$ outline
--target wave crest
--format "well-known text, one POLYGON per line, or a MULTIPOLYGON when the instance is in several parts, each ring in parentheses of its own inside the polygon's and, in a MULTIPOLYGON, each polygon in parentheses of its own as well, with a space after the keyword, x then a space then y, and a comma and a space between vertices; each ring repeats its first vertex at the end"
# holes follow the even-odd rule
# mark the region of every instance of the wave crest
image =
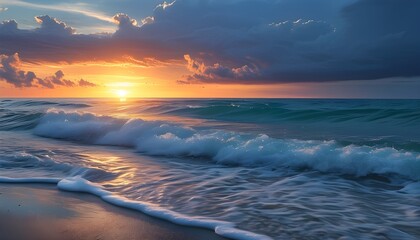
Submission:
POLYGON ((360 176, 371 174, 397 174, 415 180, 420 180, 420 154, 416 152, 403 151, 388 147, 357 146, 353 145, 343 146, 334 141, 307 141, 291 139, 276 139, 263 134, 259 135, 244 134, 219 130, 197 130, 189 127, 162 121, 147 121, 139 119, 132 119, 128 120, 96 115, 89 113, 84 113, 57 111, 50 111, 42 117, 38 125, 34 130, 35 134, 45 137, 87 142, 93 144, 109 145, 131 147, 142 153, 153 155, 173 157, 181 157, 185 156, 210 159, 220 164, 247 166, 264 166, 273 168, 280 167, 309 168, 324 172, 335 172, 360 176))

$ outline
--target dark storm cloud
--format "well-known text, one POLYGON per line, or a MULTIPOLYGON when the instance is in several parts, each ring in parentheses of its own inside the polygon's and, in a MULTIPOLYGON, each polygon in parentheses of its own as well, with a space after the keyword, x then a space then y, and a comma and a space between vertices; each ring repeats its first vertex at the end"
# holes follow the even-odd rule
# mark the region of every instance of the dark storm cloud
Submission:
POLYGON ((420 1, 414 0, 394 1, 396 0, 367 0, 359 1, 343 9, 342 14, 345 24, 343 31, 342 37, 352 41, 346 49, 346 54, 354 60, 352 61, 363 66, 362 74, 374 79, 378 75, 383 77, 392 76, 402 76, 406 77, 417 76, 420 74, 420 68, 417 66, 420 59, 420 28, 417 26, 420 21, 420 16, 418 13, 420 9, 420 1))
POLYGON ((9 56, 1 54, 0 57, 0 81, 4 81, 14 86, 19 88, 30 87, 34 87, 55 88, 55 86, 60 86, 73 87, 75 86, 88 87, 97 86, 94 84, 89 82, 82 79, 77 83, 70 80, 64 79, 64 74, 61 70, 57 71, 54 75, 43 78, 37 77, 35 73, 31 71, 25 71, 21 69, 21 62, 18 54, 16 53, 9 56))
POLYGON ((224 1, 202 0, 177 0, 176 2, 160 4, 155 8, 153 16, 137 21, 122 13, 114 15, 113 19, 119 28, 112 34, 76 34, 74 29, 56 19, 46 16, 36 18, 41 27, 31 30, 20 30, 14 21, 3 22, 0 26, 0 49, 2 53, 10 54, 19 51, 24 59, 30 61, 63 61, 68 62, 101 60, 114 61, 131 59, 135 63, 140 63, 147 59, 154 59, 158 62, 184 59, 187 67, 191 74, 180 81, 184 83, 204 82, 211 83, 265 83, 358 80, 375 79, 391 77, 411 77, 420 75, 420 69, 415 65, 420 59, 419 29, 417 25, 420 20, 420 1, 414 0, 280 0, 276 1, 260 0, 234 0, 224 1))

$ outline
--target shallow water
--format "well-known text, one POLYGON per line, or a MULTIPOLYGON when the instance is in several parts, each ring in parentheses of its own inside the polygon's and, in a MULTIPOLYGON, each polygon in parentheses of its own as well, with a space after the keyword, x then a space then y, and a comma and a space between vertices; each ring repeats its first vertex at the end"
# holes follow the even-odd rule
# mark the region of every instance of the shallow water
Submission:
POLYGON ((275 239, 390 239, 416 239, 420 238, 420 158, 420 101, 396 100, 188 100, 130 100, 126 102, 92 99, 0 100, 0 175, 3 181, 57 181, 66 190, 88 191, 107 199, 112 195, 122 198, 111 203, 129 206, 129 200, 136 200, 134 209, 152 207, 150 214, 183 224, 195 225, 218 229, 219 233, 226 236, 233 230, 235 238, 244 239, 261 238, 265 235, 275 239), (246 230, 260 235, 253 235, 236 229, 246 230))

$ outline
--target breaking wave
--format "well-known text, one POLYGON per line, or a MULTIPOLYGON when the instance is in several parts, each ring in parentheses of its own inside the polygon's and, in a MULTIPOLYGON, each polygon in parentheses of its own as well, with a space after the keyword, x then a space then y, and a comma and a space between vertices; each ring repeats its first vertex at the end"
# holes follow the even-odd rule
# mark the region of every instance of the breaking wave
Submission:
POLYGON ((158 121, 147 121, 140 119, 122 119, 85 113, 58 111, 54 110, 43 115, 33 132, 37 135, 45 137, 82 142, 92 144, 120 146, 133 148, 137 151, 146 154, 173 157, 188 157, 208 159, 220 164, 230 165, 268 167, 274 168, 279 167, 308 168, 324 172, 333 172, 363 176, 370 174, 397 175, 414 180, 420 180, 420 153, 413 151, 398 150, 391 147, 383 147, 352 145, 341 145, 334 141, 307 141, 291 139, 282 139, 272 138, 264 134, 257 135, 240 133, 221 130, 199 130, 170 122, 158 121))

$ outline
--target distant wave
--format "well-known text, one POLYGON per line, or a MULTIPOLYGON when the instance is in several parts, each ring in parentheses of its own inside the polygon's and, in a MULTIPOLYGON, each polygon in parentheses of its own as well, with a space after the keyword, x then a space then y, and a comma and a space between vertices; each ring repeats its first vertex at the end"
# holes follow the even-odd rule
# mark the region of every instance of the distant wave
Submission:
MULTIPOLYGON (((237 123, 259 123, 277 124, 282 123, 307 124, 316 124, 316 123, 352 126, 362 123, 374 127, 378 124, 387 124, 393 128, 402 127, 414 130, 420 128, 420 102, 399 100, 388 101, 370 100, 326 101, 322 100, 295 100, 287 99, 285 100, 178 100, 134 100, 120 109, 114 106, 107 108, 102 106, 102 111, 111 111, 124 114, 141 114, 157 116, 172 116, 212 120, 237 123)), ((100 101, 92 101, 88 104, 75 101, 65 100, 56 101, 50 100, 0 100, 0 130, 24 130, 33 128, 36 121, 47 109, 53 108, 69 110, 92 107, 96 104, 101 105, 100 101)))
POLYGON ((90 105, 81 103, 69 103, 57 102, 41 100, 10 100, 6 99, 4 100, 0 100, 0 106, 9 107, 24 107, 45 106, 51 106, 64 107, 68 107, 81 108, 90 107, 90 105))
POLYGON ((24 111, 19 111, 3 110, 0 114, 0 130, 26 130, 34 128, 37 124, 38 119, 44 114, 42 112, 24 111))
POLYGON ((281 139, 271 138, 264 134, 256 135, 217 130, 198 130, 184 126, 162 121, 147 121, 139 119, 119 119, 107 116, 101 116, 89 113, 68 112, 54 110, 43 115, 34 130, 35 135, 52 138, 82 142, 92 144, 120 146, 130 147, 144 154, 174 157, 191 157, 208 159, 220 164, 247 166, 261 166, 273 168, 280 167, 309 168, 324 172, 333 172, 363 176, 370 174, 398 175, 415 180, 420 180, 420 153, 394 149, 390 147, 358 146, 354 145, 343 146, 334 141, 306 141, 290 139, 281 139))
POLYGON ((11 130, 26 130, 34 128, 37 124, 37 122, 44 113, 46 109, 53 107, 65 108, 69 108, 74 109, 90 107, 91 106, 87 104, 77 103, 70 103, 56 102, 40 100, 9 100, 0 100, 0 131, 11 130))
POLYGON ((180 116, 186 116, 199 118, 241 122, 260 122, 275 123, 280 121, 299 122, 346 122, 350 121, 365 122, 390 122, 394 124, 403 124, 418 123, 420 120, 420 108, 414 104, 413 106, 402 100, 389 103, 385 101, 350 100, 337 103, 331 100, 331 103, 321 100, 289 100, 282 101, 284 102, 265 100, 248 100, 237 101, 233 100, 195 101, 183 101, 168 102, 163 105, 159 104, 154 106, 146 107, 143 111, 159 114, 166 114, 180 116))

